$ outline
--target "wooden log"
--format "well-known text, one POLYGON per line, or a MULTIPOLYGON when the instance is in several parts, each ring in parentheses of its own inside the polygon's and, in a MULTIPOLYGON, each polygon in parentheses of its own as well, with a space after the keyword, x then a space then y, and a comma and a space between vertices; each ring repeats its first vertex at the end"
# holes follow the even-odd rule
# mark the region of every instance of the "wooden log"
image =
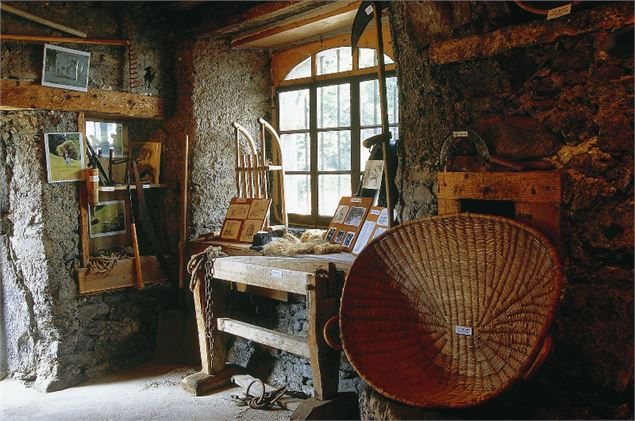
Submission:
POLYGON ((306 339, 278 332, 229 318, 219 318, 217 322, 218 330, 230 334, 237 336, 296 355, 308 358, 310 357, 309 346, 306 339))
POLYGON ((22 10, 6 4, 7 3, 0 3, 0 8, 1 10, 15 15, 31 21, 57 30, 63 32, 65 32, 78 37, 84 38, 88 37, 86 33, 52 21, 45 19, 22 10))
POLYGON ((126 118, 162 119, 164 115, 164 107, 162 98, 112 91, 92 89, 86 92, 54 88, 28 82, 3 79, 0 82, 0 110, 39 109, 74 112, 90 112, 103 115, 126 118))
POLYGON ((125 46, 129 45, 129 40, 117 39, 93 39, 70 37, 48 36, 20 35, 16 34, 0 34, 0 41, 6 41, 37 42, 67 43, 80 44, 102 45, 125 46))

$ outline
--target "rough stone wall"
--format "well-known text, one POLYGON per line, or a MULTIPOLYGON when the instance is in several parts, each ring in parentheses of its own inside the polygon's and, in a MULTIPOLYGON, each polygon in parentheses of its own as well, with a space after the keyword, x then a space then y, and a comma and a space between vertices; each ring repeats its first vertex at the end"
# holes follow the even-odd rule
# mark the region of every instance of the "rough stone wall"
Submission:
MULTIPOLYGON (((0 145, 0 184, 1 240, 0 259, 2 308, 1 312, 0 371, 33 384, 37 389, 48 391, 57 390, 95 377, 109 371, 138 364, 152 359, 158 312, 170 304, 173 293, 169 287, 152 287, 142 291, 128 290, 85 296, 78 296, 75 273, 80 257, 78 183, 47 183, 43 136, 46 132, 77 131, 77 114, 46 111, 1 111, 0 116, 1 136, 0 145)), ((163 21, 153 14, 153 8, 133 3, 120 8, 84 2, 51 3, 47 7, 37 3, 11 3, 34 14, 86 31, 93 38, 126 38, 121 22, 121 13, 127 13, 134 43, 138 46, 138 65, 152 65, 158 72, 149 88, 142 83, 135 92, 171 96, 172 86, 170 41, 168 33, 160 35, 163 21)), ((126 90, 128 72, 127 55, 122 47, 65 44, 65 46, 91 52, 90 88, 126 90)), ((40 81, 43 45, 8 41, 1 44, 1 77, 40 81)), ((2 29, 4 33, 61 35, 56 32, 7 13, 2 13, 2 29)), ((158 122, 130 121, 129 141, 166 138, 158 122)), ((170 154, 164 154, 164 166, 171 166, 170 154)))
POLYGON ((259 132, 257 119, 262 117, 266 118, 270 111, 271 68, 269 52, 262 50, 231 50, 227 41, 221 40, 214 41, 199 39, 192 44, 192 58, 193 80, 191 101, 195 135, 191 146, 192 150, 191 195, 193 232, 198 235, 220 229, 225 215, 226 208, 231 198, 236 195, 235 180, 235 147, 233 122, 237 122, 244 126, 257 141, 259 132))
MULTIPOLYGON (((443 141, 454 129, 471 128, 481 134, 492 152, 508 158, 563 171, 566 183, 563 207, 564 257, 568 285, 556 319, 555 350, 537 377, 523 387, 524 405, 510 406, 507 413, 485 412, 477 416, 548 418, 595 418, 632 417, 633 377, 633 7, 632 3, 609 4, 578 12, 562 20, 570 20, 570 32, 557 34, 549 42, 506 49, 495 55, 479 54, 467 60, 439 64, 431 57, 430 44, 491 31, 513 22, 513 4, 473 2, 453 3, 429 2, 395 2, 391 8, 390 15, 400 87, 401 144, 399 174, 401 220, 405 221, 436 213, 436 171, 440 168, 439 153, 443 141), (595 19, 591 16, 622 16, 632 23, 607 29, 588 28, 595 19)), ((547 24, 555 32, 560 20, 547 24)), ((481 45, 484 52, 492 45, 481 45)))

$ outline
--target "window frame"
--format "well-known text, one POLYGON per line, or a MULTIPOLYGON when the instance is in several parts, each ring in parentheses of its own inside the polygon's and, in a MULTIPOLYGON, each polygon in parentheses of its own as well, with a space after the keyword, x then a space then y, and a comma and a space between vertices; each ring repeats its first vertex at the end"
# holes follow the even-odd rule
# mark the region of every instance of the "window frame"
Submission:
MULTIPOLYGON (((311 192, 310 199, 311 214, 307 215, 292 213, 288 214, 289 223, 297 226, 316 227, 327 227, 333 216, 319 216, 319 175, 327 174, 351 174, 351 191, 354 195, 358 188, 363 170, 360 162, 361 140, 361 129, 381 128, 381 124, 361 126, 360 105, 360 82, 372 80, 378 80, 377 66, 358 69, 358 55, 356 51, 353 60, 353 70, 297 79, 286 80, 275 88, 276 125, 280 129, 280 120, 279 97, 280 93, 304 89, 309 89, 309 129, 278 130, 280 135, 296 133, 308 133, 310 145, 310 166, 308 171, 284 171, 289 175, 309 175, 311 192), (349 83, 350 89, 350 126, 342 127, 317 128, 317 89, 320 87, 336 85, 349 83), (318 170, 318 133, 338 130, 350 130, 351 136, 351 163, 350 170, 328 171, 318 170)), ((396 69, 393 63, 385 73, 386 78, 397 77, 396 69)), ((400 126, 398 121, 388 126, 392 128, 400 126)), ((315 57, 317 53, 312 55, 311 62, 315 63, 315 57)), ((315 64, 311 67, 315 70, 315 64)))

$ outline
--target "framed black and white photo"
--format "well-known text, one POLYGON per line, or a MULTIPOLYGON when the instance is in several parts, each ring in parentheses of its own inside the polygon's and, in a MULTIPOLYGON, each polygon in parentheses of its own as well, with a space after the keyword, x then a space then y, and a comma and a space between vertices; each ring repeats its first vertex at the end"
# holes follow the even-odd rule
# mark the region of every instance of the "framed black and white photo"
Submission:
POLYGON ((48 44, 44 45, 44 55, 42 75, 42 85, 86 92, 88 88, 90 53, 57 46, 48 44))

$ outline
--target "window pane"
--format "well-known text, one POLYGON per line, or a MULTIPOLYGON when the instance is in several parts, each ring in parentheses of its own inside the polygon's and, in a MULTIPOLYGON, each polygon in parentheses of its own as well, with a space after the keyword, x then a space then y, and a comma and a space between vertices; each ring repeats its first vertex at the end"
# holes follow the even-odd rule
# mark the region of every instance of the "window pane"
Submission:
POLYGON ((323 51, 316 54, 317 75, 327 74, 352 70, 352 51, 350 47, 340 47, 338 48, 334 48, 323 51))
POLYGON ((350 125, 350 84, 346 84, 326 86, 317 88, 317 128, 344 127, 350 125))
POLYGON ((350 170, 351 166, 351 135, 349 130, 343 131, 318 132, 318 167, 320 171, 350 170))
POLYGON ((351 196, 351 177, 349 173, 345 175, 318 175, 319 197, 319 216, 333 216, 337 206, 342 196, 351 196))
POLYGON ((281 134, 282 149, 284 169, 287 171, 309 171, 310 167, 310 138, 309 133, 295 133, 293 134, 281 134))
MULTIPOLYGON (((380 100, 379 95, 378 81, 376 79, 367 81, 360 82, 360 116, 362 125, 376 125, 381 124, 380 100)), ((389 124, 394 124, 398 122, 398 100, 397 81, 396 77, 389 77, 386 82, 389 124)))
POLYGON ((310 177, 309 175, 293 175, 285 174, 285 186, 286 209, 288 213, 291 213, 307 215, 311 215, 311 200, 310 177))
MULTIPOLYGON (((376 50, 368 48, 359 48, 359 63, 358 68, 362 69, 363 68, 374 67, 378 65, 377 58, 377 54, 376 50)), ((388 55, 384 54, 384 60, 385 64, 390 64, 395 63, 388 55)))
POLYGON ((109 148, 114 147, 114 157, 124 157, 125 155, 123 136, 123 127, 122 123, 93 121, 86 121, 86 135, 93 149, 97 152, 97 149, 101 149, 101 155, 107 157, 109 153, 109 148))
POLYGON ((309 129, 309 89, 301 89, 303 90, 289 91, 279 93, 280 130, 286 130, 309 129))
POLYGON ((299 64, 294 67, 287 75, 284 80, 296 79, 311 76, 311 57, 309 57, 303 61, 299 64))

